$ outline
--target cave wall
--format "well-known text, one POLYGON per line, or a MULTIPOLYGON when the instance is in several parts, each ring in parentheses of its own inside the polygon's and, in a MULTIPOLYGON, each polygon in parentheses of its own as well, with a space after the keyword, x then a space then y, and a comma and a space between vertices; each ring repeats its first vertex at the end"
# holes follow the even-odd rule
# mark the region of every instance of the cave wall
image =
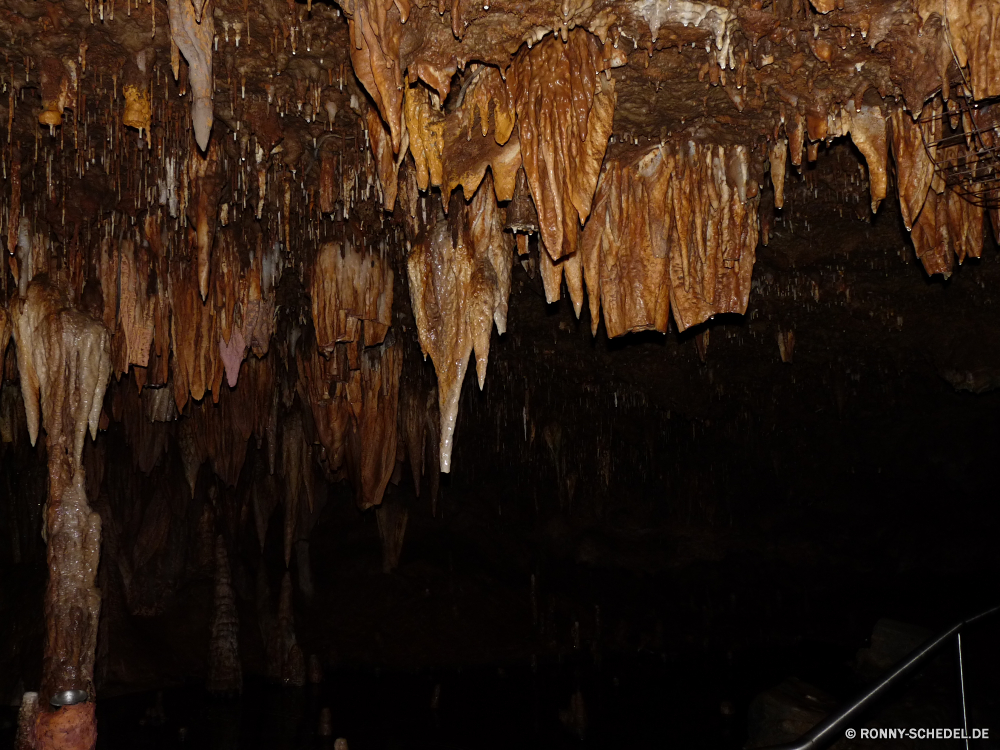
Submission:
MULTIPOLYGON (((374 524, 386 573, 405 563, 406 528, 423 517, 448 519, 467 495, 501 515, 508 496, 514 547, 539 534, 567 552, 592 527, 753 526, 799 504, 818 475, 835 506, 858 472, 880 474, 876 443, 855 439, 925 413, 930 423, 995 385, 994 365, 972 341, 989 335, 989 262, 978 262, 1000 227, 995 184, 958 181, 946 163, 990 172, 996 165, 973 148, 994 144, 1000 75, 993 42, 997 3, 875 2, 589 3, 435 7, 401 0, 242 6, 222 0, 114 4, 93 0, 57 5, 5 4, 0 28, 9 53, 2 80, 0 234, 7 261, 0 292, 6 520, 5 565, 25 569, 24 597, 45 586, 41 674, 35 645, 10 657, 43 695, 128 680, 128 658, 94 651, 141 621, 167 617, 194 587, 209 621, 183 670, 209 670, 218 689, 238 689, 237 652, 285 684, 302 684, 307 656, 297 633, 294 594, 311 597, 309 537, 346 492, 374 524), (820 433, 835 448, 830 461, 795 454, 801 442, 820 433)), ((48 748, 62 734, 83 748, 94 744, 93 701, 50 712, 44 702, 23 742, 48 748)), ((578 555, 586 565, 601 560, 601 542, 587 543, 578 555)), ((907 434, 891 464, 905 466, 916 432, 907 434)), ((951 471, 955 461, 931 450, 927 461, 951 471)), ((39 625, 13 625, 32 644, 39 625)), ((972 414, 952 430, 971 436, 972 414)))

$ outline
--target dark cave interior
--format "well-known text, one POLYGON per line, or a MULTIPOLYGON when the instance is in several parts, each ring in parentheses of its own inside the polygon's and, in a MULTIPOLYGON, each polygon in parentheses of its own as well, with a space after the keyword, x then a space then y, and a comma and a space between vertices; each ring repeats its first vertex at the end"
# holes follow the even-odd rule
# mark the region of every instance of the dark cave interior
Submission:
MULTIPOLYGON (((797 738, 933 633, 996 603, 999 516, 991 454, 1000 442, 1000 182, 992 139, 1000 128, 999 3, 858 0, 509 2, 471 7, 363 0, 242 4, 227 0, 0 2, 6 69, 0 69, 0 242, 6 262, 0 294, 0 748, 354 748, 766 747, 797 738), (947 169, 957 159, 981 178, 972 188, 947 169), (60 708, 49 699, 77 689, 86 696, 60 708)), ((986 620, 963 631, 963 683, 951 648, 862 717, 856 727, 994 727, 973 749, 994 747, 1000 734, 996 623, 986 620)), ((898 742, 898 748, 965 746, 952 740, 898 742)), ((840 739, 839 749, 884 747, 886 742, 840 739)))

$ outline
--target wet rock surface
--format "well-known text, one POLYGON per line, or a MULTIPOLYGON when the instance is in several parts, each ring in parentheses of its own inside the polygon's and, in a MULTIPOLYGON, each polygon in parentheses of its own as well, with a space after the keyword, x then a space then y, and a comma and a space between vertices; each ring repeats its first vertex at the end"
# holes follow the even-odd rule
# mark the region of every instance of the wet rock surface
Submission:
MULTIPOLYGON (((21 720, 21 745, 93 747, 96 695, 118 695, 197 684, 227 694, 264 675, 292 692, 252 687, 246 704, 282 705, 275 737, 290 738, 323 715, 328 741, 393 742, 402 730, 364 735, 378 717, 302 701, 309 665, 357 680, 374 705, 384 669, 401 706, 421 691, 406 670, 434 682, 419 714, 430 742, 474 742, 474 719, 511 700, 522 718, 497 742, 577 743, 662 742, 653 707, 674 701, 677 722, 716 726, 706 745, 742 743, 750 699, 792 675, 841 699, 850 682, 840 670, 881 622, 859 665, 874 673, 902 641, 884 617, 934 628, 980 606, 995 575, 992 446, 997 436, 996 270, 999 65, 996 0, 790 0, 435 3, 379 0, 236 3, 232 0, 33 3, 0 1, 0 139, 0 357, 0 696, 41 695, 35 717, 21 720), (48 695, 80 688, 91 700, 53 712, 48 695), (469 701, 444 719, 455 684, 469 701)), ((212 702, 213 719, 169 693, 148 707, 149 731, 189 711, 233 745, 252 722, 237 703, 212 702)), ((127 724, 111 705, 111 736, 127 724)))

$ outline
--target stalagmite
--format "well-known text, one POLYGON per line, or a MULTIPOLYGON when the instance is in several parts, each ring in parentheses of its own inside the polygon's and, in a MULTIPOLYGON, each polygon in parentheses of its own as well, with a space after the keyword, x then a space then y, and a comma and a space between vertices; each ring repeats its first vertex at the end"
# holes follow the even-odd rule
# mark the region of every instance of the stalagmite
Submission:
POLYGON ((17 733, 14 746, 15 750, 32 750, 36 747, 35 727, 38 708, 38 692, 28 691, 22 697, 19 709, 17 733))
POLYGON ((214 87, 212 59, 215 30, 213 9, 211 2, 204 2, 202 14, 197 13, 191 0, 168 0, 168 14, 172 41, 183 54, 189 65, 191 90, 191 117, 198 146, 204 151, 208 149, 213 120, 213 99, 214 87))
POLYGON ((235 599, 235 593, 232 586, 227 553, 222 535, 216 538, 215 551, 215 580, 214 609, 211 632, 207 689, 212 692, 229 693, 242 691, 242 671, 239 653, 239 622, 235 599))
POLYGON ((277 619, 268 646, 268 669, 272 678, 286 685, 300 687, 305 684, 305 659, 296 639, 294 627, 293 600, 293 593, 290 573, 286 571, 282 579, 280 591, 277 619))

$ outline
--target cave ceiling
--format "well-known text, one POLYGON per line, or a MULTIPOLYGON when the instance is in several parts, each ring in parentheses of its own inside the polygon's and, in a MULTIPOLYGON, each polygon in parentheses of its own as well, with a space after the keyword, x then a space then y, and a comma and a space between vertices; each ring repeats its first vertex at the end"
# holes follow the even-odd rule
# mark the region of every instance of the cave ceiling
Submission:
MULTIPOLYGON (((103 396, 100 372, 134 381, 137 395, 117 390, 103 411, 80 413, 74 436, 114 419, 166 424, 185 414, 201 426, 176 430, 191 485, 203 460, 234 485, 251 434, 297 477, 313 455, 328 477, 349 477, 362 507, 377 506, 395 465, 429 434, 437 467, 448 472, 462 386, 468 369, 484 384, 493 329, 506 330, 513 264, 540 275, 547 302, 568 297, 577 316, 587 307, 592 332, 684 331, 722 314, 747 311, 756 254, 784 207, 786 178, 810 167, 837 138, 853 143, 835 194, 864 217, 898 196, 902 219, 927 274, 948 277, 967 257, 978 257, 995 211, 962 197, 935 168, 935 141, 975 129, 992 144, 991 98, 1000 95, 1000 3, 965 0, 788 0, 705 3, 687 0, 443 3, 373 0, 333 3, 210 0, 51 2, 4 1, 0 10, 2 44, 0 237, 5 247, 3 342, 13 337, 5 370, 8 385, 20 381, 33 443, 57 377, 37 350, 46 335, 70 341, 84 321, 52 315, 82 315, 106 332, 91 331, 86 402, 103 396), (419 375, 421 354, 435 366, 437 385, 419 375)), ((150 467, 162 445, 134 426, 150 467)))
MULTIPOLYGON (((15 468, 0 477, 27 539, 46 539, 45 639, 38 696, 85 696, 57 711, 22 703, 23 747, 56 747, 67 732, 93 748, 95 659, 102 607, 154 615, 190 571, 216 565, 218 589, 211 686, 240 689, 232 588, 247 552, 264 554, 269 527, 280 526, 283 575, 270 675, 301 686, 305 666, 292 623, 291 554, 307 538, 335 484, 376 515, 388 572, 398 563, 407 515, 392 491, 409 467, 415 493, 437 513, 441 476, 472 452, 458 448, 461 407, 472 423, 487 409, 490 428, 470 438, 497 462, 552 457, 561 498, 574 495, 575 474, 562 475, 572 425, 599 444, 582 459, 603 476, 593 491, 610 494, 612 466, 640 478, 659 459, 653 429, 627 447, 614 426, 585 416, 596 402, 622 424, 638 411, 685 409, 692 419, 776 420, 777 391, 799 379, 815 388, 794 410, 818 414, 832 393, 838 415, 865 369, 836 346, 877 326, 871 367, 875 409, 891 396, 890 371, 907 372, 931 337, 944 352, 940 310, 962 314, 939 280, 967 281, 967 300, 988 302, 990 272, 956 273, 1000 233, 997 137, 1000 106, 1000 0, 579 0, 543 1, 274 0, 0 0, 0 354, 0 458, 15 468), (810 324, 814 346, 798 353, 789 308, 810 324), (714 355, 733 382, 713 381, 714 366, 683 368, 694 350, 702 364, 714 355), (570 405, 555 420, 541 417, 543 401, 570 405), (903 254, 914 262, 889 281, 888 266, 903 254)), ((953 387, 977 392, 996 387, 995 369, 979 367, 980 343, 937 368, 953 387)))

